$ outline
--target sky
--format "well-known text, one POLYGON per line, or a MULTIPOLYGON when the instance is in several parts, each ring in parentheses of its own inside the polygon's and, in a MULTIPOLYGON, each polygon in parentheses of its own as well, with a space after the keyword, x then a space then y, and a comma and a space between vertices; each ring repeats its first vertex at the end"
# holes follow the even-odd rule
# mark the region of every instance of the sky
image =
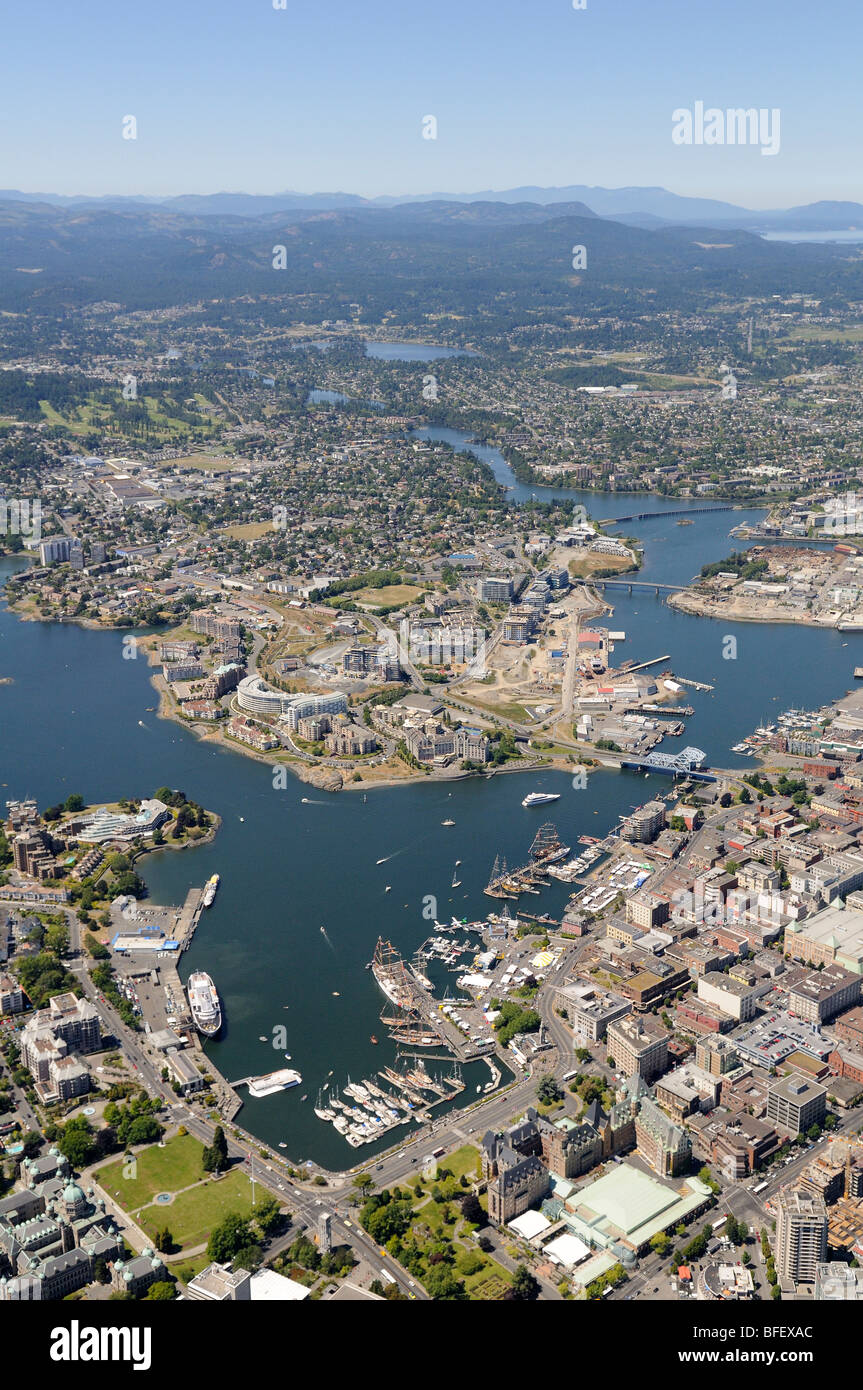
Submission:
POLYGON ((340 191, 372 196, 503 189, 524 185, 661 185, 678 193, 719 198, 753 208, 784 207, 826 198, 863 200, 860 64, 863 12, 852 0, 585 0, 581 10, 570 0, 283 0, 202 0, 0 0, 0 188, 84 195, 340 191), (758 145, 675 144, 671 114, 699 102, 708 107, 780 109, 779 154, 765 156, 758 145), (136 120, 136 139, 123 139, 124 117, 136 120), (437 120, 436 139, 422 138, 427 116, 437 120))

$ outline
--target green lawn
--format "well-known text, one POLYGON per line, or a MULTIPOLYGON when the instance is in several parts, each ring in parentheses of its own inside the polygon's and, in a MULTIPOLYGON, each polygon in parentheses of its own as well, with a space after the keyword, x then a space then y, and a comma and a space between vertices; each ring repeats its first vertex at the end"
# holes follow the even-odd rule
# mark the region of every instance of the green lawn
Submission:
POLYGON ((463 1175, 469 1178, 477 1177, 479 1173, 479 1151, 475 1146, 467 1144, 451 1153, 446 1155, 439 1160, 440 1167, 449 1170, 459 1180, 463 1175))
POLYGON ((205 1253, 192 1258, 170 1264, 170 1270, 182 1283, 187 1284, 211 1262, 209 1256, 205 1253))
POLYGON ((99 1169, 95 1175, 97 1181, 129 1211, 133 1211, 151 1201, 157 1193, 178 1191, 200 1180, 203 1176, 202 1161, 203 1145, 189 1134, 168 1139, 164 1149, 152 1144, 135 1155, 137 1171, 135 1178, 123 1178, 126 1159, 122 1158, 99 1169))
POLYGON ((512 1277, 508 1271, 494 1260, 487 1258, 483 1268, 473 1274, 463 1278, 465 1289, 471 1300, 480 1300, 484 1301, 501 1299, 511 1285, 512 1277))
POLYGON ((154 1236, 157 1229, 168 1226, 172 1234, 175 1246, 183 1248, 205 1243, 211 1231, 231 1212, 247 1217, 252 1213, 251 1187, 248 1177, 236 1170, 216 1181, 209 1180, 181 1194, 168 1206, 151 1204, 136 1214, 136 1221, 148 1235, 154 1236))

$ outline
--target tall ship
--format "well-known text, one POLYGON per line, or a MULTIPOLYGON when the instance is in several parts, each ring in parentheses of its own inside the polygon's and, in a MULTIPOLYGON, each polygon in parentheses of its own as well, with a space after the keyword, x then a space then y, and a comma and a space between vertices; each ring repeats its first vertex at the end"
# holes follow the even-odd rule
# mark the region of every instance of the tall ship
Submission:
POLYGON ((550 822, 546 822, 538 831, 529 851, 531 860, 538 865, 555 863, 566 857, 570 851, 569 847, 562 845, 556 827, 550 822))
POLYGON ((253 1079, 248 1082, 248 1094, 258 1099, 297 1085, 301 1082, 302 1078, 300 1073, 292 1069, 281 1069, 253 1079))
POLYGON ((561 794, 557 794, 536 792, 531 792, 522 801, 522 807, 528 808, 553 802, 559 799, 561 794))
POLYGON ((372 972, 377 983, 392 1004, 399 1008, 410 1008, 412 1003, 412 992, 406 976, 405 964, 402 958, 390 942, 378 937, 372 962, 372 972))
POLYGON ((195 972, 188 977, 187 994, 192 1017, 198 1032, 207 1037, 215 1037, 221 1029, 222 1015, 219 997, 215 986, 210 976, 204 972, 195 972))
POLYGON ((203 897, 203 906, 210 907, 214 901, 220 882, 220 877, 217 872, 209 878, 205 886, 203 897))

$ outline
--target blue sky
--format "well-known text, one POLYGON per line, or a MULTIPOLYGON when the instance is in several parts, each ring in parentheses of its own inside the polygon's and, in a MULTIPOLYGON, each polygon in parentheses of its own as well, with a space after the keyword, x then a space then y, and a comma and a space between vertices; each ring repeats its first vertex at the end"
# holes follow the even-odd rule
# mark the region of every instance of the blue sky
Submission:
POLYGON ((651 185, 768 208, 825 198, 863 199, 860 81, 861 7, 846 0, 656 0, 591 0, 578 12, 569 0, 291 0, 282 11, 269 0, 33 0, 0 0, 0 187, 84 194, 342 190, 370 195, 566 184, 651 185), (781 150, 771 159, 748 147, 675 146, 671 140, 671 112, 700 100, 708 106, 781 108, 781 150), (422 139, 422 117, 437 117, 438 139, 422 139), (122 119, 134 114, 139 138, 122 140, 122 119))

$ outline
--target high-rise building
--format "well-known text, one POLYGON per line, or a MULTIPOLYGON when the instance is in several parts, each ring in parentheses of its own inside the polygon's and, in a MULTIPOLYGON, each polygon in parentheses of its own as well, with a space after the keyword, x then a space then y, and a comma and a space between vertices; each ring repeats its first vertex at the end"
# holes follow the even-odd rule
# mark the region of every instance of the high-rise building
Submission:
POLYGON ((40 555, 40 562, 43 566, 66 562, 70 559, 71 542, 67 536, 56 536, 42 540, 39 547, 40 555))
POLYGON ((806 1131, 814 1124, 822 1125, 826 1114, 826 1090, 807 1079, 790 1074, 774 1084, 768 1091, 767 1117, 780 1130, 794 1137, 806 1131))
POLYGON ((818 1265, 827 1261, 827 1238, 828 1224, 827 1211, 823 1198, 813 1192, 800 1189, 784 1189, 779 1192, 777 1200, 777 1218, 774 1255, 776 1268, 780 1281, 785 1280, 795 1285, 815 1282, 818 1265))
POLYGON ((627 1016, 610 1023, 607 1030, 607 1051, 609 1058, 613 1058, 615 1068, 626 1077, 637 1074, 645 1081, 649 1082, 666 1070, 668 1063, 668 1035, 642 1020, 627 1016))

